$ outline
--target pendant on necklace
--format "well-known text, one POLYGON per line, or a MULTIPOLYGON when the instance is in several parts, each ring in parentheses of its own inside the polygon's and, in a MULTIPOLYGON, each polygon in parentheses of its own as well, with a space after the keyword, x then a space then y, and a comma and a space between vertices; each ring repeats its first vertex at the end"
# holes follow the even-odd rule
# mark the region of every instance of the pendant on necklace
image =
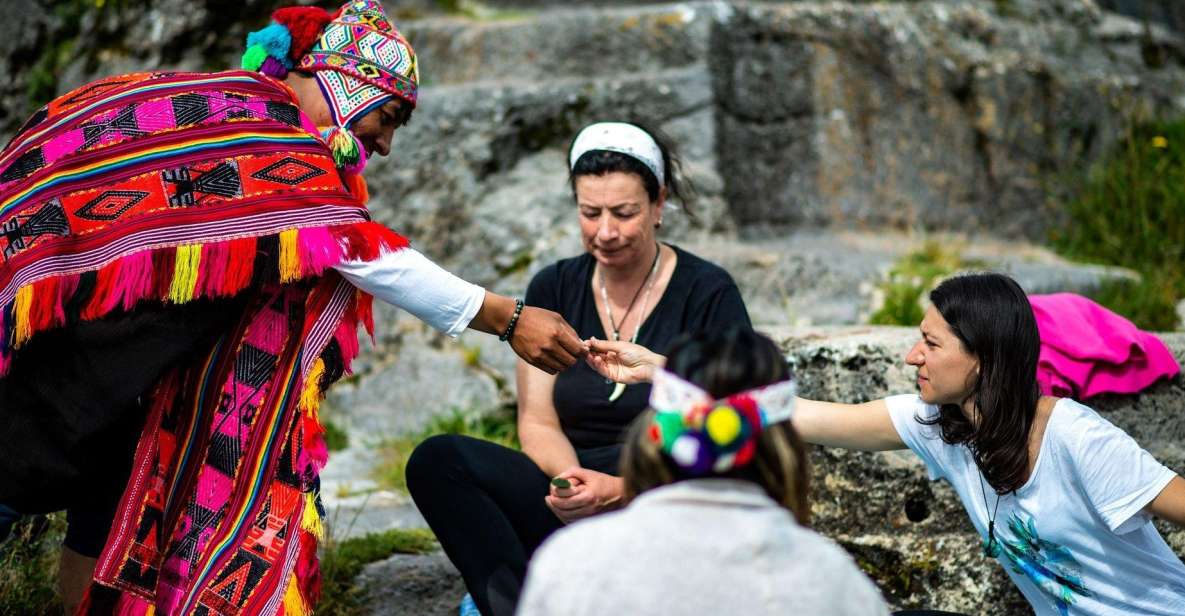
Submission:
POLYGON ((612 402, 619 398, 625 390, 626 386, 624 383, 617 382, 614 388, 608 399, 611 403, 612 402))

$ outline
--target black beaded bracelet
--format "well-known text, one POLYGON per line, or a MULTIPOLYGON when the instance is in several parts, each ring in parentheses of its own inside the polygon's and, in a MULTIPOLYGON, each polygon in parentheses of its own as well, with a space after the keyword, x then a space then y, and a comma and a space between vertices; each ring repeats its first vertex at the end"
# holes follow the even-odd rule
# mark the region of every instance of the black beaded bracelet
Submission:
POLYGON ((499 340, 504 342, 510 340, 513 335, 519 318, 524 307, 524 303, 522 299, 517 299, 514 313, 505 331, 499 336, 499 340))

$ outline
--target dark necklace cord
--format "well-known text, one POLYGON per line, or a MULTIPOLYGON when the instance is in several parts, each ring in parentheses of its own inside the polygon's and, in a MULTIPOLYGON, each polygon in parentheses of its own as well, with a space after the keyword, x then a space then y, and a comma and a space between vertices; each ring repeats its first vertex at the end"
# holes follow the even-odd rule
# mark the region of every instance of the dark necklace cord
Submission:
MULTIPOLYGON (((661 248, 658 242, 656 242, 656 253, 648 274, 635 292, 622 317, 622 325, 623 325, 633 307, 652 276, 660 255, 661 248)), ((615 322, 611 309, 608 305, 608 297, 606 292, 605 298, 607 314, 609 318, 614 341, 620 340, 620 328, 615 322)), ((605 287, 603 272, 599 272, 602 289, 605 287)))

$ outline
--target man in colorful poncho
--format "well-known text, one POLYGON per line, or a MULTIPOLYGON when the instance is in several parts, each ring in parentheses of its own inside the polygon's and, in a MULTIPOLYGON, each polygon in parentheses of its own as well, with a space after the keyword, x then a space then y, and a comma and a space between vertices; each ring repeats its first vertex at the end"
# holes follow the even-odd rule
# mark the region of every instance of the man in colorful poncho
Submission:
POLYGON ((0 154, 0 454, 0 503, 25 514, 66 508, 69 527, 62 571, 65 602, 77 604, 82 583, 94 579, 79 611, 96 614, 309 614, 320 593, 315 544, 322 531, 317 477, 327 458, 317 407, 326 388, 342 375, 358 351, 356 326, 371 327, 371 295, 401 306, 450 336, 469 328, 502 335, 525 360, 553 372, 571 365, 585 349, 561 318, 458 280, 410 248, 402 237, 369 219, 361 170, 368 155, 387 155, 393 133, 415 106, 418 77, 414 53, 375 0, 357 0, 333 14, 309 6, 281 9, 267 28, 251 35, 243 70, 209 74, 149 73, 107 78, 78 88, 39 110, 0 154))

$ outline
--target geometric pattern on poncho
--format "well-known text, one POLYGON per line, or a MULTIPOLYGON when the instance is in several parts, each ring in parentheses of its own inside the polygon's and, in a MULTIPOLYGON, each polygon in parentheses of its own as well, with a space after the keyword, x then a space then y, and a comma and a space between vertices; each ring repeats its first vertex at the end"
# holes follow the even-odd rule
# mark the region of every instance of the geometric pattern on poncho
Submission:
POLYGON ((113 77, 80 87, 38 110, 0 155, 0 379, 21 356, 21 346, 45 331, 137 308, 141 302, 179 304, 199 298, 238 297, 250 308, 212 347, 162 375, 146 398, 149 414, 136 451, 133 471, 94 576, 96 583, 89 608, 100 612, 215 615, 275 613, 283 603, 310 610, 318 595, 316 547, 321 522, 315 489, 326 454, 316 407, 324 389, 346 371, 357 352, 356 325, 369 322, 369 297, 350 286, 329 268, 347 259, 373 260, 382 251, 406 247, 406 240, 371 221, 360 198, 364 187, 339 173, 325 140, 297 107, 294 93, 281 83, 255 72, 229 71, 218 73, 150 73, 113 77))

